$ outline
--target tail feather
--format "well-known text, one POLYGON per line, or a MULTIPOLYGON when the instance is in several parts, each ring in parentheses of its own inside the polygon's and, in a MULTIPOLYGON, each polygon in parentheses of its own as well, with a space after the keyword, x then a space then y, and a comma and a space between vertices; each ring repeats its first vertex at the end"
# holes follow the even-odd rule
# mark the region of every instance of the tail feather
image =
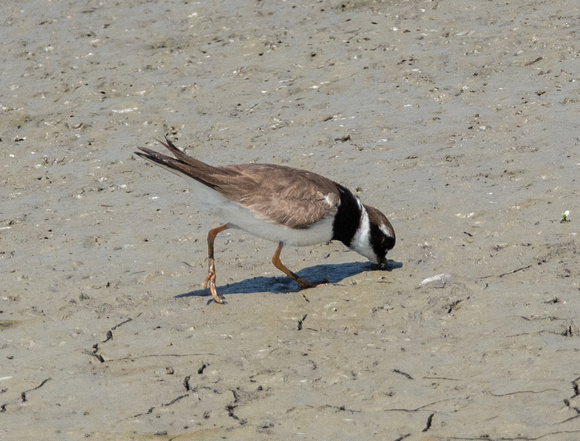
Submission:
POLYGON ((165 142, 162 141, 158 139, 155 140, 157 141, 164 146, 169 150, 179 159, 187 163, 189 159, 193 159, 187 155, 176 147, 169 138, 165 134, 165 142))
POLYGON ((166 155, 145 147, 138 147, 140 151, 133 152, 138 156, 153 162, 174 173, 180 175, 184 175, 190 177, 211 188, 217 187, 212 181, 211 176, 220 174, 220 169, 207 164, 187 155, 180 150, 165 136, 166 142, 157 140, 171 152, 175 157, 166 155))

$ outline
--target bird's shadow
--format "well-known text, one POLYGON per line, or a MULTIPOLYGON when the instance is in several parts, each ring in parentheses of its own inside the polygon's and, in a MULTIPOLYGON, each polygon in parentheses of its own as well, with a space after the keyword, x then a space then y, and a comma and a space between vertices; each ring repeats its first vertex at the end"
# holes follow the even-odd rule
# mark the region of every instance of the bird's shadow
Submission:
MULTIPOLYGON (((219 294, 245 294, 263 292, 269 292, 277 294, 299 291, 298 286, 291 278, 285 276, 273 277, 267 277, 261 276, 217 287, 219 294)), ((338 284, 344 279, 364 272, 373 270, 372 265, 367 262, 348 262, 350 263, 316 265, 299 271, 298 275, 308 281, 315 282, 323 281, 330 284, 338 284)), ((181 294, 175 296, 176 298, 191 297, 198 297, 211 296, 209 289, 200 289, 181 294)), ((403 267, 403 263, 389 260, 386 270, 381 270, 387 272, 403 267)))

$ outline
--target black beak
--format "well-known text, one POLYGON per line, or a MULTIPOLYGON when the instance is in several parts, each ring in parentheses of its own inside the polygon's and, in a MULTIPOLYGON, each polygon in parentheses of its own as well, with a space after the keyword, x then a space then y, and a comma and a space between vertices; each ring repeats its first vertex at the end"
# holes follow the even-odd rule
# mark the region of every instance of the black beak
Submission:
POLYGON ((387 261, 386 257, 382 259, 376 264, 371 264, 373 270, 386 270, 388 265, 387 266, 387 261))

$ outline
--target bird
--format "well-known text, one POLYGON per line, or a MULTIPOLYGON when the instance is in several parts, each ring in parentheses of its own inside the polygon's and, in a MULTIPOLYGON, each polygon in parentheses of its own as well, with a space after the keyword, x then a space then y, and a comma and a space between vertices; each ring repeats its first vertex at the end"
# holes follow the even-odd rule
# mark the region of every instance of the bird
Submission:
POLYGON ((192 179, 193 191, 201 201, 204 209, 222 219, 224 223, 210 230, 207 237, 208 255, 208 274, 202 286, 209 289, 216 303, 224 304, 224 297, 217 292, 214 252, 214 242, 218 234, 229 228, 236 228, 278 244, 272 259, 273 265, 295 281, 301 290, 321 285, 326 282, 310 282, 297 275, 281 262, 280 255, 284 246, 307 246, 336 240, 368 259, 375 269, 387 269, 387 253, 395 246, 396 240, 394 228, 386 216, 378 209, 364 204, 352 191, 337 182, 313 172, 281 165, 256 163, 220 166, 209 165, 184 153, 165 135, 165 141, 158 140, 173 156, 166 155, 146 147, 139 147, 135 154, 165 168, 174 173, 192 179))

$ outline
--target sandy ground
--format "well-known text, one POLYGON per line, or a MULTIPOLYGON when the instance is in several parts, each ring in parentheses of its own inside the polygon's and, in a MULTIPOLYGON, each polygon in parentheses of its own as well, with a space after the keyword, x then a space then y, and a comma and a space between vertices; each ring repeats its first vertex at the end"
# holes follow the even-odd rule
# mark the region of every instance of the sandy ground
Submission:
POLYGON ((0 6, 0 183, 0 437, 4 440, 58 439, 133 440, 576 440, 580 439, 580 281, 578 172, 580 167, 580 6, 576 0, 506 1, 326 1, 322 2, 238 1, 7 1, 0 6), (387 271, 372 271, 363 258, 338 243, 284 250, 284 262, 308 280, 327 276, 333 284, 302 292, 269 263, 276 245, 233 230, 216 241, 218 285, 228 305, 216 305, 201 287, 206 271, 206 233, 220 223, 193 205, 187 182, 132 155, 136 145, 149 145, 167 133, 195 156, 214 164, 261 162, 286 164, 319 172, 355 189, 366 203, 381 208, 391 220, 399 236, 387 271), (570 210, 569 222, 559 222, 563 211, 570 210))

